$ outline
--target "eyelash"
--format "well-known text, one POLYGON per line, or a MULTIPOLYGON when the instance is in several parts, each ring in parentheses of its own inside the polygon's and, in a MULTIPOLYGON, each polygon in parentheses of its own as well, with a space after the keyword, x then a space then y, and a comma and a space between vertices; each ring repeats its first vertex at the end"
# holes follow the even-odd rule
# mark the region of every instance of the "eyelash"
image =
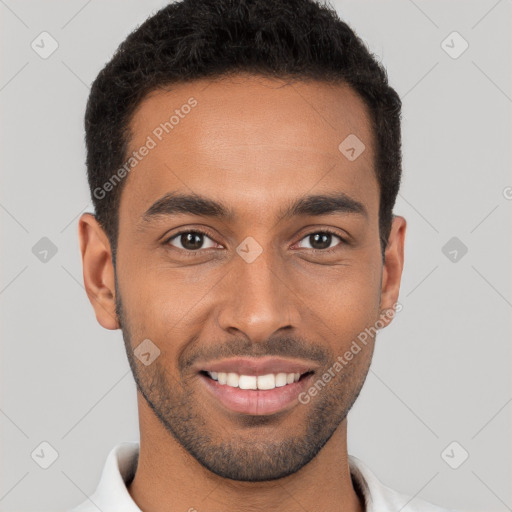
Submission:
MULTIPOLYGON (((314 234, 330 234, 340 239, 340 244, 327 249, 306 249, 311 252, 316 253, 330 254, 338 249, 339 245, 348 244, 347 240, 334 231, 328 228, 312 231, 304 235, 299 241, 299 242, 314 234)), ((191 229, 187 230, 184 230, 174 234, 163 242, 166 247, 170 241, 184 234, 190 234, 190 233, 203 235, 213 240, 212 235, 206 231, 198 229, 191 229)), ((171 246, 172 248, 185 253, 188 256, 195 256, 199 252, 203 251, 217 250, 212 248, 195 250, 195 251, 177 248, 171 246)))

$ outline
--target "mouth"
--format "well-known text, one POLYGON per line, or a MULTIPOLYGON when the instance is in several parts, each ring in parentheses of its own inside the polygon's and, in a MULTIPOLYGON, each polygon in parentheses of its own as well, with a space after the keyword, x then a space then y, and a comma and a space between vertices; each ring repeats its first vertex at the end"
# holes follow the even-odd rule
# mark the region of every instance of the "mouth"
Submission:
POLYGON ((235 372, 219 372, 202 370, 198 373, 215 381, 220 385, 247 390, 269 390, 290 385, 298 382, 313 373, 313 371, 309 371, 302 373, 298 372, 286 373, 282 372, 278 373, 270 373, 258 376, 252 375, 241 375, 235 372))
POLYGON ((221 409, 237 413, 249 415, 269 415, 288 410, 299 404, 298 396, 310 386, 314 371, 269 373, 262 375, 249 375, 232 372, 220 372, 201 370, 199 376, 207 391, 221 409))

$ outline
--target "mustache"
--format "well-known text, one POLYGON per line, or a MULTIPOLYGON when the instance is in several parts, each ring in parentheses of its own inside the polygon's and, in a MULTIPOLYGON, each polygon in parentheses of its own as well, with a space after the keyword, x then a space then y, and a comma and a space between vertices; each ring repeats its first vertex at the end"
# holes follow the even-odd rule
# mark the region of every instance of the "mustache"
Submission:
POLYGON ((199 347, 196 339, 188 345, 192 349, 184 352, 179 359, 179 366, 182 371, 186 371, 198 361, 204 362, 212 360, 236 357, 251 357, 274 356, 301 359, 314 362, 324 366, 335 357, 329 349, 318 344, 313 344, 300 337, 282 336, 274 336, 262 342, 255 342, 245 338, 237 338, 221 344, 203 344, 199 347))

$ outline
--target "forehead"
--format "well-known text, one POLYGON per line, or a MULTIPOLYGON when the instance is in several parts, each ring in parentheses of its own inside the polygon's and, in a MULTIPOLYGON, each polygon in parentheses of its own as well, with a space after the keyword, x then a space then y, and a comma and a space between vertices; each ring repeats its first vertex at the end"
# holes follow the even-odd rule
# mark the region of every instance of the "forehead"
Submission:
POLYGON ((308 193, 343 192, 366 204, 371 214, 373 200, 378 199, 378 188, 374 168, 374 146, 369 113, 364 103, 350 86, 343 84, 331 84, 315 81, 287 83, 283 80, 244 75, 212 80, 199 80, 152 92, 140 103, 130 122, 131 138, 127 157, 135 151, 139 154, 136 164, 128 174, 121 200, 120 219, 129 214, 134 223, 155 200, 170 192, 193 193, 214 198, 232 205, 234 210, 253 207, 270 211, 272 205, 308 193), (351 160, 341 151, 355 142, 357 152, 365 148, 358 158, 351 160))

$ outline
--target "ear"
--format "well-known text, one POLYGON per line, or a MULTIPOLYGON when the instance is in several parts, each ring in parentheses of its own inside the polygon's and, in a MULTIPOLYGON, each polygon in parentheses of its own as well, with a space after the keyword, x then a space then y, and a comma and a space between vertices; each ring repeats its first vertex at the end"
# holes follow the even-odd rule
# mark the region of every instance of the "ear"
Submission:
POLYGON ((111 250, 108 238, 93 214, 85 213, 80 217, 78 231, 82 260, 84 285, 89 299, 95 311, 97 321, 106 329, 113 330, 120 328, 115 309, 115 284, 111 250))
POLYGON ((381 321, 384 327, 390 324, 394 315, 392 311, 398 300, 400 285, 404 262, 404 247, 406 227, 406 219, 400 216, 394 216, 390 233, 386 249, 383 270, 381 290, 381 321))

